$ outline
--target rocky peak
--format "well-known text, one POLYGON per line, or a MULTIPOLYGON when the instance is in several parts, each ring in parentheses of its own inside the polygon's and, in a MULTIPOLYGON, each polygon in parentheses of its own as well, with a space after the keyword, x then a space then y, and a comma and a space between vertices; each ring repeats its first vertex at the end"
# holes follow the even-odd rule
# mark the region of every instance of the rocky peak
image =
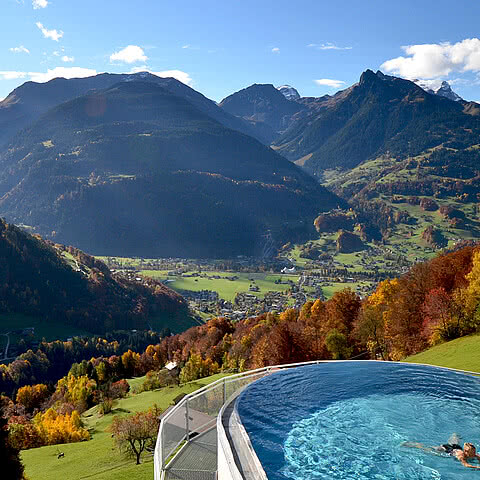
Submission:
POLYGON ((283 86, 276 87, 285 97, 287 100, 296 101, 300 99, 300 95, 296 89, 289 85, 281 85, 283 86))
POLYGON ((375 74, 372 70, 368 69, 364 72, 363 72, 361 76, 359 81, 359 85, 366 85, 371 84, 375 82, 380 78, 382 78, 380 76, 375 74))
POLYGON ((447 81, 431 80, 419 80, 417 79, 413 81, 416 84, 428 93, 441 96, 449 99, 455 101, 459 101, 464 100, 452 90, 450 85, 447 81))
POLYGON ((450 85, 447 81, 443 81, 440 87, 436 92, 437 95, 443 96, 450 99, 455 101, 459 101, 463 99, 462 98, 452 90, 450 85))

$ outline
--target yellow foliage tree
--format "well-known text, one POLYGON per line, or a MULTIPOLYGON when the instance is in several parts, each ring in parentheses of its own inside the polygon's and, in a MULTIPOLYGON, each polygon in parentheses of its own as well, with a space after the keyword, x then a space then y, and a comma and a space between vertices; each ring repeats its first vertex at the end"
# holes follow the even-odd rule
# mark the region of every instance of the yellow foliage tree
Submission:
POLYGON ((455 292, 454 296, 455 302, 460 308, 463 314, 463 321, 464 327, 467 332, 477 330, 480 324, 480 251, 474 252, 472 263, 472 269, 466 276, 468 283, 467 287, 455 292))
POLYGON ((88 407, 93 393, 97 386, 96 382, 85 375, 77 377, 69 373, 67 376, 58 381, 56 390, 62 394, 65 401, 72 403, 77 406, 82 411, 88 407))
POLYGON ((52 445, 62 443, 71 443, 90 439, 89 432, 83 428, 79 413, 75 410, 70 414, 60 414, 51 408, 45 412, 37 414, 34 418, 33 422, 37 429, 40 437, 44 445, 52 445))
POLYGON ((184 383, 208 376, 218 373, 219 369, 217 362, 213 362, 210 358, 203 360, 200 354, 192 353, 189 359, 186 363, 180 374, 180 382, 184 383))
POLYGON ((394 308, 395 296, 399 286, 398 279, 384 281, 379 284, 375 292, 369 296, 363 304, 354 328, 354 335, 366 345, 372 356, 378 353, 385 359, 389 356, 391 348, 389 329, 389 325, 394 308))
POLYGON ((28 385, 20 388, 17 393, 16 398, 16 403, 23 405, 27 411, 31 411, 35 408, 40 408, 42 402, 48 398, 49 392, 47 386, 43 384, 36 384, 38 385, 30 386, 28 385))

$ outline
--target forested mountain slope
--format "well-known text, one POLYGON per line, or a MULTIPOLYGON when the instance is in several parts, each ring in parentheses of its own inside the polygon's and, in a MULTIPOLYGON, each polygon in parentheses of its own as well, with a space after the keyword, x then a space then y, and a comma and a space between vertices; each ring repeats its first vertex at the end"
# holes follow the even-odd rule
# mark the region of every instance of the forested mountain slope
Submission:
MULTIPOLYGON (((219 107, 212 101, 190 87, 173 78, 162 78, 146 72, 131 74, 115 74, 105 73, 90 77, 72 79, 56 78, 45 83, 27 82, 14 90, 0 103, 0 147, 9 141, 17 133, 22 129, 34 123, 42 115, 52 108, 80 96, 109 88, 118 83, 123 82, 140 81, 154 83, 161 86, 170 92, 187 100, 203 112, 227 127, 255 137, 257 132, 251 125, 234 116, 229 114, 219 107)), ((264 141, 263 135, 259 135, 259 140, 264 141)))
POLYGON ((318 175, 326 169, 333 168, 350 169, 369 159, 385 154, 403 158, 421 153, 428 149, 440 146, 464 147, 477 144, 480 131, 480 107, 473 102, 454 101, 438 95, 428 93, 413 82, 369 70, 362 74, 359 83, 328 98, 322 97, 320 102, 314 103, 315 109, 295 123, 275 143, 277 151, 293 161, 300 160, 306 169, 318 175))
POLYGON ((150 280, 143 282, 130 281, 122 277, 113 277, 105 264, 77 249, 44 241, 40 237, 30 235, 19 228, 0 219, 0 314, 17 313, 42 318, 45 322, 54 321, 69 324, 94 333, 102 333, 119 329, 146 329, 153 319, 163 319, 172 330, 177 330, 176 321, 193 324, 189 318, 188 305, 182 297, 160 283, 150 280))
POLYGON ((0 157, 0 214, 12 222, 30 225, 38 232, 61 243, 72 244, 92 253, 114 255, 212 257, 223 258, 238 254, 256 255, 262 251, 265 236, 269 230, 277 243, 305 238, 312 230, 317 213, 346 203, 322 187, 306 173, 254 139, 223 126, 184 98, 173 94, 155 83, 131 81, 117 84, 108 89, 77 98, 52 109, 31 127, 18 134, 0 157))

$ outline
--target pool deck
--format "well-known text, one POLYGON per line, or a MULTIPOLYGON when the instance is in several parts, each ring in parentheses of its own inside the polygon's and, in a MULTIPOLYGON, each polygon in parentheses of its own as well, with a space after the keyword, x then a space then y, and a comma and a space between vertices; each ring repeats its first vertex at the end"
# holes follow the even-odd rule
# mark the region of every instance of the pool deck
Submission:
POLYGON ((168 465, 166 471, 165 480, 215 480, 217 467, 217 430, 215 425, 214 427, 205 432, 198 435, 185 445, 168 465))

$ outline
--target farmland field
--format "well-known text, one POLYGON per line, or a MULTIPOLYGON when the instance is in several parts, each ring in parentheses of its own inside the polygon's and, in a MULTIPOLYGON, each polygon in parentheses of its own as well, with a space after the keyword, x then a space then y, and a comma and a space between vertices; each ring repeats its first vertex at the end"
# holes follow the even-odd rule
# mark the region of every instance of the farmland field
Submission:
MULTIPOLYGON (((259 292, 252 292, 262 297, 268 291, 277 291, 282 292, 287 290, 290 286, 286 281, 291 280, 295 285, 299 277, 298 275, 250 273, 214 272, 212 271, 202 272, 203 277, 179 276, 168 277, 164 272, 160 272, 153 270, 142 270, 142 275, 149 276, 163 280, 167 280, 166 285, 175 290, 180 292, 184 290, 194 291, 207 290, 217 291, 220 297, 225 300, 233 301, 237 293, 248 292, 253 279, 255 285, 259 288, 259 292), (281 280, 282 284, 274 284, 275 280, 281 280), (233 281, 232 277, 237 277, 233 281), (220 278, 211 278, 215 276, 220 278)), ((183 275, 190 275, 195 272, 188 272, 183 275)))

